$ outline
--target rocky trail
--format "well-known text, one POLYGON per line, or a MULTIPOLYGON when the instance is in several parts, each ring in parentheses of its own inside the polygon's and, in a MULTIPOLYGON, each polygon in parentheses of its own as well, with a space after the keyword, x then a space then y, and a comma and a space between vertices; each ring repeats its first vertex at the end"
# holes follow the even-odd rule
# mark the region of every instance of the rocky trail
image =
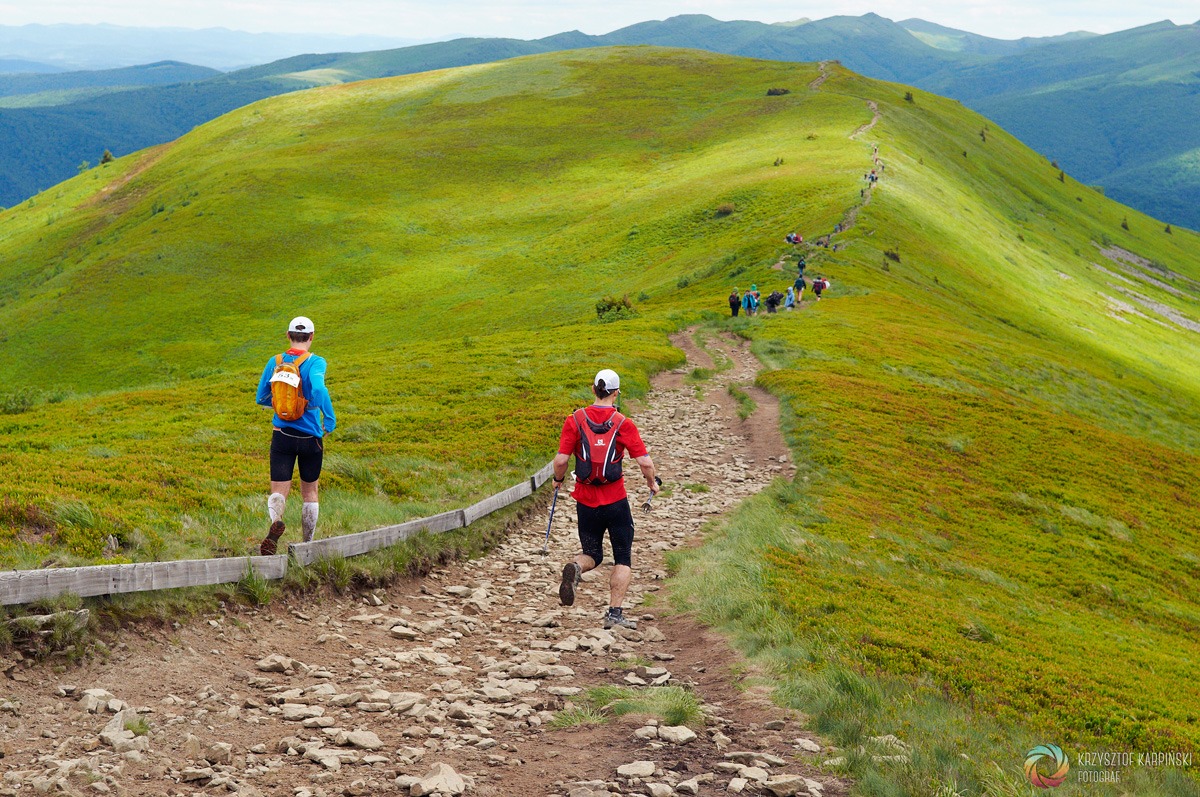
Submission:
MULTIPOLYGON (((758 407, 748 421, 739 421, 728 384, 750 385, 759 366, 745 341, 680 333, 674 340, 689 356, 688 366, 659 376, 644 405, 632 412, 669 488, 648 513, 635 510, 634 578, 625 613, 640 620, 638 630, 602 629, 610 561, 586 576, 573 607, 561 607, 556 593, 562 565, 577 552, 574 509, 565 495, 559 503, 547 558, 541 555, 546 513, 535 513, 512 529, 506 541, 483 559, 458 563, 372 593, 289 595, 258 611, 235 607, 164 633, 144 629, 127 632, 108 658, 57 672, 48 665, 16 666, 0 682, 0 795, 261 795, 301 797, 344 795, 554 795, 582 797, 616 794, 700 794, 841 795, 848 787, 819 768, 832 753, 806 731, 802 716, 778 707, 745 683, 747 667, 722 639, 685 613, 667 610, 664 553, 697 543, 702 525, 793 469, 779 431, 777 406, 770 395, 747 386, 758 407), (615 715, 593 706, 589 714, 606 722, 574 725, 564 721, 586 705, 588 690, 599 687, 685 687, 702 703, 703 718, 677 727, 648 714, 615 715), (698 387, 687 375, 698 365, 715 372, 698 387)), ((639 483, 630 501, 644 501, 646 489, 639 483)))

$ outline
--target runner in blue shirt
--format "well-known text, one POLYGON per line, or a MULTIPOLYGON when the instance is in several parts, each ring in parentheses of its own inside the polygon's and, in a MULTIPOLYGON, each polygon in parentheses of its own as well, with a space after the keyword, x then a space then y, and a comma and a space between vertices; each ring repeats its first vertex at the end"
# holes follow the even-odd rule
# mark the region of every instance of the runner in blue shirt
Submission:
POLYGON ((301 517, 303 538, 306 543, 314 539, 319 510, 318 485, 323 459, 324 435, 335 430, 336 420, 329 394, 325 386, 326 360, 310 353, 315 331, 314 323, 308 318, 301 316, 292 320, 288 328, 289 350, 267 361, 258 387, 257 400, 258 405, 272 407, 272 382, 286 381, 287 374, 276 374, 276 368, 283 363, 297 363, 300 380, 300 391, 307 403, 304 413, 294 420, 285 420, 276 414, 273 420, 274 429, 270 449, 270 493, 267 504, 271 522, 268 534, 259 547, 261 555, 275 555, 277 543, 285 530, 283 516, 295 469, 298 462, 303 504, 301 517))

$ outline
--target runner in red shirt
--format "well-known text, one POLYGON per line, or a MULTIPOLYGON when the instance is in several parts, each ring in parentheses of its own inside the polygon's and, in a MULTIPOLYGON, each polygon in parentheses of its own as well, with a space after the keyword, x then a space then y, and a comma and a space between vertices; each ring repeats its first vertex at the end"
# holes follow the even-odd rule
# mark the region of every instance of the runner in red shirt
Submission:
POLYGON ((571 455, 575 455, 577 481, 572 495, 577 503, 578 529, 582 552, 564 567, 559 592, 562 605, 572 605, 582 573, 592 570, 603 562, 603 533, 608 532, 615 562, 610 577, 610 601, 603 628, 618 626, 634 629, 637 621, 623 617, 623 602, 632 577, 631 560, 634 526, 620 465, 626 450, 638 465, 653 496, 659 492, 654 466, 635 424, 621 415, 614 406, 619 394, 619 376, 613 371, 605 368, 596 375, 593 386, 595 404, 575 412, 564 421, 558 452, 554 460, 553 486, 556 490, 564 483, 571 455))

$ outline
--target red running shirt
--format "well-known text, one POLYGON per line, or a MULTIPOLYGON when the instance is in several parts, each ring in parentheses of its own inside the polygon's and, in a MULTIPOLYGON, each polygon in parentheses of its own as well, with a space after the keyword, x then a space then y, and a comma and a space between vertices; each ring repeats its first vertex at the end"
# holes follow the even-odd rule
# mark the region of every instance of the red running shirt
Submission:
MULTIPOLYGON (((623 478, 618 481, 602 485, 590 485, 577 482, 571 495, 578 502, 590 507, 597 507, 621 501, 627 497, 623 478)), ((627 418, 616 433, 616 451, 619 459, 627 452, 633 458, 644 456, 648 453, 637 428, 633 421, 627 418)), ((564 422, 558 450, 561 454, 574 455, 579 441, 579 430, 573 417, 569 415, 564 422)), ((594 405, 585 408, 586 416, 596 423, 602 423, 609 419, 616 410, 612 407, 599 407, 594 405)))

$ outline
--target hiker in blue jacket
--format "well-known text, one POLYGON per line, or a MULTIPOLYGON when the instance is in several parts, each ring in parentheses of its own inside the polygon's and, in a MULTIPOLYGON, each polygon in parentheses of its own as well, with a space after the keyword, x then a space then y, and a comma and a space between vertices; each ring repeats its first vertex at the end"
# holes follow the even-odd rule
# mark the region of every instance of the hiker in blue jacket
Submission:
POLYGON ((309 543, 314 537, 319 513, 318 490, 324 450, 324 436, 335 429, 336 420, 330 397, 325 384, 326 360, 310 352, 315 332, 314 324, 309 318, 301 316, 292 320, 288 329, 290 349, 268 360, 261 377, 257 393, 257 404, 275 409, 270 455, 270 493, 267 504, 271 522, 268 534, 260 546, 260 555, 275 555, 278 541, 285 531, 283 515, 294 472, 298 462, 303 503, 301 517, 303 540, 309 543), (299 384, 294 384, 297 377, 281 367, 293 363, 298 371, 299 384), (279 403, 286 401, 290 386, 293 405, 285 408, 279 403), (286 421, 279 413, 291 414, 294 408, 298 417, 286 421))
POLYGON ((751 289, 743 295, 742 306, 748 316, 754 316, 757 312, 759 301, 759 294, 756 284, 752 284, 751 289))

